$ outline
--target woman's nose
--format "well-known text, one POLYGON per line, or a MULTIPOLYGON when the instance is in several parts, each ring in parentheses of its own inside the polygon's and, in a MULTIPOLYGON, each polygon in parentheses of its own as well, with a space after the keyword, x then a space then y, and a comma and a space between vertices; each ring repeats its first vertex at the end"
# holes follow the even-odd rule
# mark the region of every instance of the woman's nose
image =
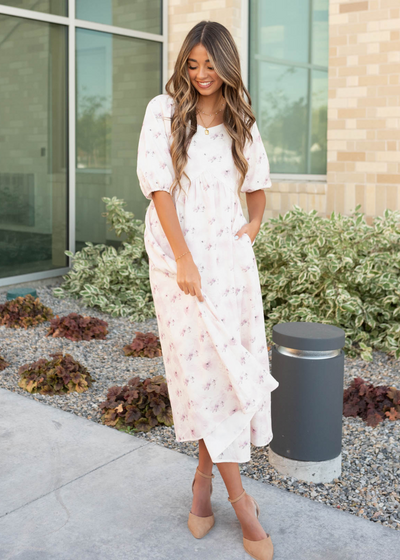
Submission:
POLYGON ((200 66, 197 74, 197 78, 199 79, 203 79, 208 77, 208 73, 206 69, 207 68, 202 68, 200 66))

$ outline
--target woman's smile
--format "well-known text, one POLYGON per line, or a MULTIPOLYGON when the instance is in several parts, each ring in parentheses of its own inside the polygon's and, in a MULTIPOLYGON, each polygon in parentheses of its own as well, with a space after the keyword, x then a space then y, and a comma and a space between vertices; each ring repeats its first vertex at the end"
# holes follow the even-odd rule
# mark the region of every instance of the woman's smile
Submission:
POLYGON ((201 82, 197 81, 198 85, 202 88, 208 88, 212 83, 212 81, 205 82, 201 82))

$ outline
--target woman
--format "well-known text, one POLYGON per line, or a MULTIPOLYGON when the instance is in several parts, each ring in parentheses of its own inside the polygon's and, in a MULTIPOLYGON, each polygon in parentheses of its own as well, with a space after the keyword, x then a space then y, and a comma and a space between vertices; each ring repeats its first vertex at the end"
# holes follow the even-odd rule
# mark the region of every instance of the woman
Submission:
POLYGON ((254 559, 271 560, 273 553, 272 541, 258 521, 258 503, 243 490, 238 463, 250 461, 250 443, 263 447, 271 441, 270 394, 279 384, 270 374, 259 277, 252 245, 259 230, 265 206, 265 189, 271 186, 267 155, 251 109, 251 99, 241 79, 239 55, 231 33, 220 23, 201 21, 189 32, 180 50, 172 76, 166 85, 167 93, 156 96, 148 103, 139 141, 137 170, 141 189, 150 202, 145 219, 145 245, 149 258, 149 272, 162 348, 177 441, 199 440, 199 464, 192 484, 193 500, 187 524, 195 538, 202 538, 215 525, 210 500, 212 489, 212 466, 216 463, 228 491, 228 497, 242 526, 244 548, 254 559), (240 192, 245 192, 250 219, 247 224, 240 203, 240 192))

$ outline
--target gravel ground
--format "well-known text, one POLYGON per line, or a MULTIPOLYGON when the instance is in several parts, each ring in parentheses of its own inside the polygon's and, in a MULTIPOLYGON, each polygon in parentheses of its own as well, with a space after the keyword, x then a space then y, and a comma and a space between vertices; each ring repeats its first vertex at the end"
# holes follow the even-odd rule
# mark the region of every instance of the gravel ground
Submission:
MULTIPOLYGON (((143 378, 161 374, 165 375, 162 357, 152 359, 125 357, 122 348, 133 341, 135 331, 158 333, 156 317, 141 323, 133 323, 125 318, 113 318, 94 309, 84 307, 79 301, 53 298, 51 287, 37 288, 39 299, 60 316, 73 312, 99 317, 107 321, 109 325, 109 333, 104 341, 73 342, 66 339, 45 337, 49 323, 26 330, 0 327, 0 353, 11 365, 0 373, 0 386, 24 396, 91 420, 100 423, 99 403, 105 400, 108 388, 113 385, 123 385, 136 374, 143 378), (31 395, 18 386, 18 367, 60 350, 73 354, 74 358, 86 366, 96 381, 88 391, 82 394, 74 393, 62 396, 31 395)), ((310 483, 281 475, 268 463, 268 447, 252 447, 252 458, 250 462, 241 464, 240 469, 243 475, 268 483, 306 497, 400 531, 400 421, 385 421, 374 428, 367 426, 360 418, 343 418, 342 447, 342 475, 332 483, 310 483)), ((400 360, 393 359, 380 352, 373 352, 373 362, 367 364, 361 360, 345 358, 345 388, 357 376, 375 384, 386 384, 400 387, 400 360)), ((135 433, 136 436, 194 457, 198 456, 198 442, 175 442, 174 427, 156 427, 148 433, 135 433)), ((5 302, 5 293, 0 293, 0 303, 5 302)))

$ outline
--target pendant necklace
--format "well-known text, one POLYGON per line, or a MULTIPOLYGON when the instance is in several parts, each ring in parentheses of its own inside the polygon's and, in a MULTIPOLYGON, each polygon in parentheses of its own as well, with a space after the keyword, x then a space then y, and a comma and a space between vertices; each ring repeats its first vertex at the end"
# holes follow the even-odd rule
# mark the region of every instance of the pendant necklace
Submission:
MULTIPOLYGON (((204 122, 202 116, 201 117, 201 112, 203 112, 205 115, 204 111, 199 111, 199 110, 197 111, 205 129, 205 134, 208 135, 209 135, 209 128, 215 119, 217 115, 223 108, 223 107, 216 112, 214 117, 211 122, 208 126, 209 127, 204 126, 204 122)), ((207 115, 210 116, 212 115, 207 115)))

